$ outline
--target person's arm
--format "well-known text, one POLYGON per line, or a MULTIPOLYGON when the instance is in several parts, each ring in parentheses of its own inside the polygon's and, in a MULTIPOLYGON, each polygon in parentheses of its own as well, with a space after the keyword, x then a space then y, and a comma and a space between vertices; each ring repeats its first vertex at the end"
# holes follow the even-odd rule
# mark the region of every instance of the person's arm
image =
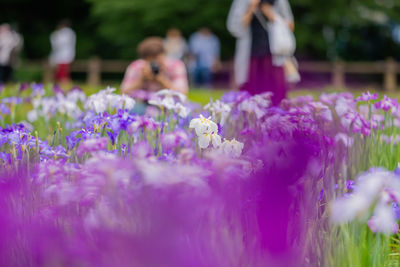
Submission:
POLYGON ((275 21, 275 15, 272 5, 271 5, 268 3, 262 3, 261 6, 261 11, 268 19, 268 20, 272 22, 275 21))
POLYGON ((161 86, 162 87, 168 89, 174 90, 174 87, 172 81, 166 76, 162 74, 160 74, 156 76, 155 79, 161 86))
POLYGON ((254 13, 258 8, 260 3, 260 0, 249 0, 250 2, 250 4, 248 8, 244 14, 242 18, 242 22, 243 26, 247 27, 250 23, 253 17, 254 13))
POLYGON ((129 94, 136 90, 137 90, 143 87, 143 84, 144 82, 141 76, 139 79, 132 81, 128 83, 124 81, 121 86, 121 92, 124 94, 129 94))
POLYGON ((137 62, 129 66, 127 70, 123 81, 121 85, 121 92, 125 94, 128 94, 136 90, 144 88, 143 87, 144 83, 147 79, 151 78, 152 73, 148 73, 151 72, 151 68, 149 71, 149 66, 146 64, 142 65, 137 62))
POLYGON ((228 30, 234 37, 239 38, 245 37, 248 32, 248 26, 243 25, 242 20, 243 17, 249 7, 250 2, 248 1, 250 0, 234 0, 231 6, 226 24, 228 30))
POLYGON ((287 23, 289 27, 293 32, 295 27, 294 21, 294 17, 289 3, 288 0, 276 0, 278 1, 276 5, 277 11, 283 18, 287 23))
POLYGON ((180 62, 174 63, 176 64, 173 69, 171 77, 171 79, 169 79, 164 75, 161 74, 156 77, 157 81, 165 88, 166 88, 185 94, 189 93, 188 92, 188 80, 187 75, 186 68, 183 62, 179 61, 180 62))

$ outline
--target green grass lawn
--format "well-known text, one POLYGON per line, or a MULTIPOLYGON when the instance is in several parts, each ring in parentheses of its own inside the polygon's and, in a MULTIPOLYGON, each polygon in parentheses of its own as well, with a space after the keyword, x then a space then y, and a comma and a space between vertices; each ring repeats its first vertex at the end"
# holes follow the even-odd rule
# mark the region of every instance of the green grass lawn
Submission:
MULTIPOLYGON (((315 98, 317 98, 323 93, 348 92, 353 93, 356 97, 361 95, 364 92, 369 91, 372 93, 379 93, 380 96, 387 95, 390 97, 396 97, 400 99, 400 87, 396 92, 387 93, 383 91, 372 89, 367 89, 363 90, 357 89, 338 89, 331 87, 324 87, 319 90, 317 89, 297 89, 289 91, 288 95, 290 98, 299 96, 304 95, 311 95, 315 98)), ((217 89, 211 89, 191 88, 189 91, 188 97, 191 101, 203 104, 204 105, 208 103, 211 99, 215 100, 220 99, 222 95, 229 90, 217 89)), ((104 88, 104 86, 102 87, 95 88, 85 85, 81 85, 87 94, 93 93, 104 88)), ((119 85, 112 85, 118 89, 119 85)))
MULTIPOLYGON (((340 90, 330 87, 324 87, 319 90, 317 89, 301 89, 291 90, 288 95, 291 97, 296 97, 302 95, 311 95, 317 98, 323 93, 345 92, 346 91, 350 92, 357 96, 361 95, 361 93, 369 90, 371 92, 377 92, 381 97, 385 94, 391 97, 398 97, 400 100, 400 89, 394 92, 388 93, 383 91, 379 91, 372 89, 359 90, 355 89, 340 89, 340 90)), ((223 94, 229 90, 215 89, 210 89, 190 88, 188 96, 189 100, 205 105, 207 103, 212 99, 215 100, 220 99, 223 94)), ((88 95, 95 93, 107 87, 106 85, 98 86, 92 86, 85 84, 78 84, 86 93, 88 95)), ((5 95, 13 95, 13 91, 16 92, 20 86, 17 84, 7 86, 9 92, 5 95)), ((110 84, 111 87, 115 87, 119 91, 119 84, 110 84)), ((50 90, 51 86, 47 86, 48 90, 50 90)))

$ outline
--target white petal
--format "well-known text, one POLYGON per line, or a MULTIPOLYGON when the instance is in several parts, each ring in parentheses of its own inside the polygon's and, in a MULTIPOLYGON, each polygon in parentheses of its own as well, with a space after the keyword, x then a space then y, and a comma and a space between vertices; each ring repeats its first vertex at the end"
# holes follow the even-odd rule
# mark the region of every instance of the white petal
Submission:
POLYGON ((218 148, 221 144, 221 137, 218 135, 217 134, 213 134, 212 137, 212 143, 214 148, 218 148))
POLYGON ((212 133, 208 130, 208 126, 204 124, 200 123, 195 127, 195 131, 198 136, 205 135, 205 134, 209 134, 212 133))
POLYGON ((200 119, 193 119, 190 121, 189 128, 196 128, 199 123, 200 123, 200 119))
POLYGON ((208 147, 210 142, 210 136, 208 135, 200 135, 198 138, 198 143, 200 148, 204 149, 208 147))
POLYGON ((397 232, 398 230, 398 225, 396 220, 392 209, 391 206, 387 205, 379 204, 375 209, 374 213, 370 220, 369 220, 368 224, 371 230, 376 233, 380 233, 387 234, 389 235, 397 232))

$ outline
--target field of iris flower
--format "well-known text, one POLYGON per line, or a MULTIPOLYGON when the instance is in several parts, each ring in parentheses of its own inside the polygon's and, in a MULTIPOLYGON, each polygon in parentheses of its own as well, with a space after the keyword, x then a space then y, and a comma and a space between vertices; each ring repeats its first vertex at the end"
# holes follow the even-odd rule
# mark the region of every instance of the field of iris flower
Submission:
POLYGON ((133 97, 117 94, 112 87, 88 95, 77 87, 65 92, 59 87, 48 88, 40 84, 24 84, 19 87, 0 87, 0 257, 0 266, 286 266, 396 266, 400 264, 400 242, 398 221, 400 217, 400 169, 398 165, 400 153, 400 107, 397 99, 366 92, 357 98, 349 92, 323 93, 318 97, 299 96, 284 100, 279 107, 271 105, 269 93, 251 96, 243 92, 229 92, 205 105, 190 101, 183 95, 166 89, 153 94, 139 93, 133 97))

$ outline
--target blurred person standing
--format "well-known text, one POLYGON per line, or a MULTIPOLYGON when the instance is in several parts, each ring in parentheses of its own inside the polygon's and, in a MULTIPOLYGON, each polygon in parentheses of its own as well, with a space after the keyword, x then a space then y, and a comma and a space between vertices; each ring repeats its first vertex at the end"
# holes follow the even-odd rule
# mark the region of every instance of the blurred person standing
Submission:
POLYGON ((292 12, 289 4, 287 0, 234 0, 227 21, 228 30, 237 38, 235 60, 235 78, 237 86, 242 90, 247 91, 252 95, 267 92, 273 92, 272 100, 274 105, 278 105, 286 96, 287 90, 286 80, 284 70, 282 65, 273 64, 273 56, 270 50, 270 38, 267 26, 268 22, 273 22, 278 19, 278 16, 283 19, 289 28, 294 31, 294 22, 292 12))
POLYGON ((196 86, 204 86, 208 87, 212 85, 213 74, 220 66, 220 43, 218 37, 213 34, 209 28, 203 27, 191 36, 189 42, 190 53, 194 56, 194 60, 195 60, 192 72, 194 80, 196 86))
POLYGON ((126 71, 121 87, 122 94, 135 94, 135 91, 140 90, 151 92, 155 92, 164 89, 170 89, 187 95, 188 89, 187 71, 184 64, 181 60, 168 57, 166 55, 162 38, 156 37, 149 37, 141 42, 137 47, 137 51, 140 58, 129 65, 126 71))
POLYGON ((15 31, 11 28, 9 24, 2 24, 0 27, 0 83, 5 83, 9 82, 12 78, 14 68, 17 61, 18 54, 22 47, 23 42, 21 36, 15 31))
POLYGON ((166 37, 164 40, 164 46, 166 54, 168 57, 179 60, 183 60, 186 53, 187 53, 188 49, 187 43, 185 39, 184 39, 180 30, 175 28, 172 28, 167 31, 166 37))
POLYGON ((56 71, 55 78, 56 82, 65 83, 70 83, 71 81, 69 68, 71 63, 75 60, 76 33, 70 28, 70 23, 68 20, 64 20, 59 23, 56 30, 51 34, 50 38, 52 50, 50 56, 50 65, 56 67, 56 71))

